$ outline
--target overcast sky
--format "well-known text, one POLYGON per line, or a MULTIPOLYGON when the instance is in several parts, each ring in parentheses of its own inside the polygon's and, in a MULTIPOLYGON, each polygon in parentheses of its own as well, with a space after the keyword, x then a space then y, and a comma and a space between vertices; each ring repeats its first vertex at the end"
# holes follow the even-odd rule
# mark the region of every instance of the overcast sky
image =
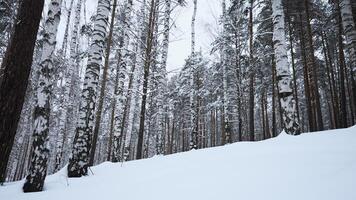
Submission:
MULTIPOLYGON (((193 11, 193 0, 187 0, 187 6, 178 8, 172 13, 172 17, 175 22, 175 26, 171 30, 170 42, 168 58, 168 63, 167 70, 169 71, 180 68, 183 66, 185 59, 189 56, 191 49, 191 22, 193 11)), ((218 27, 218 20, 221 13, 221 0, 198 0, 197 14, 196 25, 196 50, 202 49, 204 55, 208 55, 210 50, 210 45, 213 41, 218 27)))

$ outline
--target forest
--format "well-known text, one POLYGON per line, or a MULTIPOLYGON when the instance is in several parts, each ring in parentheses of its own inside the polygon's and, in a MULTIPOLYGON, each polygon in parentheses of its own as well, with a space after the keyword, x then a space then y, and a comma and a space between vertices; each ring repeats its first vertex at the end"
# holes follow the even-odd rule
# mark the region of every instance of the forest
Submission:
POLYGON ((0 184, 24 179, 23 192, 43 191, 46 176, 57 172, 65 167, 69 178, 86 176, 90 173, 91 167, 107 161, 115 163, 136 160, 247 141, 261 141, 276 137, 284 130, 289 135, 296 136, 304 133, 351 127, 356 124, 356 0, 210 0, 218 2, 220 13, 217 26, 211 34, 213 41, 205 53, 196 41, 201 37, 197 32, 196 16, 204 0, 0 0, 0 184), (192 16, 178 16, 189 22, 189 45, 184 51, 189 53, 183 65, 176 69, 169 66, 168 59, 182 52, 170 52, 176 17, 175 12, 189 6, 193 9, 192 16), (90 7, 95 13, 88 12, 90 7))

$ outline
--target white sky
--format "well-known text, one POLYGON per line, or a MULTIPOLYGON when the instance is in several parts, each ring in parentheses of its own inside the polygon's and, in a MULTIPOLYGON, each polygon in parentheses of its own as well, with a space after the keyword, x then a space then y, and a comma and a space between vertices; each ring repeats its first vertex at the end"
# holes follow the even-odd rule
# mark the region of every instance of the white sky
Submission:
MULTIPOLYGON (((191 49, 191 22, 193 11, 193 0, 187 0, 187 7, 179 7, 172 13, 172 17, 175 22, 175 26, 171 29, 170 43, 168 57, 168 62, 167 71, 171 71, 183 67, 185 59, 189 56, 191 49)), ((210 51, 210 45, 213 41, 218 29, 218 21, 221 14, 221 0, 198 0, 197 12, 196 25, 196 50, 202 49, 204 55, 208 55, 210 51)))

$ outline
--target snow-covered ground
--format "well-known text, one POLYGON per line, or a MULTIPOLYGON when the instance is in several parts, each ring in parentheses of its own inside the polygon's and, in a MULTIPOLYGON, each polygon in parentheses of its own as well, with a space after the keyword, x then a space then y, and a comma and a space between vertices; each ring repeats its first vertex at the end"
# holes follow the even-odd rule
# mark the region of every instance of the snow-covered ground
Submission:
POLYGON ((92 168, 94 174, 83 178, 66 179, 65 169, 47 178, 44 192, 24 194, 21 190, 23 181, 5 184, 0 190, 0 200, 7 200, 94 200, 140 200, 144 199, 153 200, 205 200, 209 199, 220 200, 343 200, 356 200, 356 127, 353 128, 304 134, 300 136, 291 136, 283 134, 273 139, 255 143, 245 142, 219 147, 183 153, 167 156, 160 156, 150 159, 114 164, 108 162, 92 168))

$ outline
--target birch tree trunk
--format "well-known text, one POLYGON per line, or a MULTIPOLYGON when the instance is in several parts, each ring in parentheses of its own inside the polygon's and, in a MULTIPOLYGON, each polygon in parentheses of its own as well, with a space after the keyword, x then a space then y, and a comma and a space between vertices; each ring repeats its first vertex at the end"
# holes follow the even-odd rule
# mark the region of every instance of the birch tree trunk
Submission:
POLYGON ((69 16, 67 16, 65 32, 64 31, 64 36, 62 45, 61 50, 63 53, 65 57, 66 55, 67 50, 67 46, 68 40, 69 30, 71 15, 73 7, 74 0, 71 0, 69 9, 67 15, 69 16))
POLYGON ((226 5, 225 0, 223 0, 222 4, 223 12, 223 31, 222 35, 223 39, 222 56, 223 78, 223 94, 224 120, 224 128, 223 132, 224 132, 222 140, 222 144, 231 143, 231 136, 230 117, 228 112, 228 108, 230 104, 230 99, 228 95, 228 76, 229 72, 227 60, 227 56, 228 52, 227 49, 228 41, 227 28, 226 9, 226 5))
POLYGON ((296 107, 295 102, 293 97, 292 82, 291 74, 290 74, 287 54, 287 50, 285 34, 285 26, 283 8, 281 0, 272 0, 273 20, 274 27, 273 31, 273 35, 274 49, 276 61, 276 74, 278 82, 279 93, 279 97, 281 105, 283 119, 285 130, 288 134, 295 135, 299 134, 299 125, 297 120, 296 111, 296 107))
POLYGON ((100 127, 100 125, 104 103, 105 93, 107 80, 109 65, 110 56, 112 41, 115 18, 117 4, 117 0, 114 0, 111 14, 111 18, 109 32, 106 44, 105 55, 104 67, 102 76, 100 92, 99 97, 98 107, 96 111, 95 121, 95 125, 93 135, 93 140, 92 147, 90 151, 89 166, 92 166, 94 162, 94 158, 95 154, 99 131, 100 127))
POLYGON ((88 163, 89 159, 89 154, 91 147, 95 113, 95 107, 97 92, 100 71, 100 67, 102 64, 102 59, 104 52, 107 33, 108 17, 110 13, 110 0, 99 0, 92 38, 92 42, 89 49, 88 56, 88 62, 85 74, 84 82, 81 99, 80 98, 79 117, 76 129, 76 133, 73 144, 73 148, 68 167, 68 177, 80 177, 87 174, 88 163))
MULTIPOLYGON (((171 4, 171 0, 165 0, 164 24, 163 37, 162 48, 162 52, 161 63, 157 65, 158 67, 157 81, 158 83, 156 90, 157 88, 157 108, 158 108, 156 120, 157 132, 157 136, 160 137, 158 142, 159 144, 157 150, 157 154, 161 154, 164 153, 162 139, 164 135, 164 129, 165 131, 164 122, 164 106, 165 102, 164 95, 164 89, 166 86, 165 82, 166 80, 166 76, 167 70, 166 72, 168 53, 169 44, 170 22, 171 4)), ((157 30, 155 31, 158 31, 158 27, 157 30)))
MULTIPOLYGON (((63 148, 68 134, 66 130, 68 125, 66 122, 69 113, 68 111, 72 104, 70 101, 71 88, 74 88, 72 81, 74 69, 67 66, 65 70, 64 76, 61 80, 66 82, 62 83, 61 82, 63 94, 62 101, 60 107, 61 110, 59 126, 59 132, 56 145, 55 165, 54 170, 55 172, 60 170, 62 162, 63 152, 63 148)), ((70 47, 74 46, 73 49, 75 51, 77 43, 77 35, 80 20, 81 0, 78 0, 75 12, 75 18, 70 47)), ((74 2, 74 0, 71 0, 69 9, 67 15, 66 26, 62 46, 60 51, 64 54, 63 56, 65 57, 67 53, 67 46, 68 41, 69 33, 70 20, 74 2)), ((70 52, 71 56, 70 61, 74 63, 75 58, 76 52, 70 52)))
POLYGON ((191 25, 191 51, 190 76, 190 127, 190 141, 189 146, 190 150, 193 149, 197 149, 197 138, 198 140, 197 131, 198 131, 196 125, 197 117, 196 106, 196 94, 195 69, 196 65, 195 38, 195 25, 197 10, 197 0, 193 0, 194 6, 194 8, 191 25))
POLYGON ((79 39, 78 34, 81 17, 80 15, 82 8, 82 0, 78 0, 75 9, 73 27, 71 31, 71 35, 69 49, 70 60, 69 61, 70 65, 66 66, 65 79, 64 90, 64 103, 63 120, 65 120, 62 125, 60 130, 62 137, 62 144, 58 143, 56 155, 58 159, 57 167, 60 168, 63 155, 66 140, 69 138, 69 132, 74 131, 74 127, 76 123, 77 106, 78 106, 77 100, 78 100, 80 90, 79 59, 78 53, 79 43, 79 39))
POLYGON ((26 178, 26 181, 23 187, 23 192, 31 192, 42 191, 47 171, 47 163, 49 151, 47 147, 49 128, 50 106, 50 99, 52 92, 52 78, 54 67, 54 55, 56 43, 57 30, 60 20, 62 0, 51 0, 48 10, 47 17, 44 25, 43 42, 43 49, 40 62, 39 71, 39 78, 36 93, 36 102, 34 110, 34 123, 33 142, 32 147, 34 150, 31 155, 31 162, 29 172, 26 178))
POLYGON ((113 138, 113 145, 112 158, 113 162, 117 162, 121 160, 120 155, 122 136, 121 131, 123 127, 123 113, 124 115, 123 109, 125 101, 124 92, 125 82, 127 71, 127 67, 129 59, 129 53, 128 49, 129 45, 129 39, 128 34, 129 28, 128 24, 129 24, 132 7, 132 0, 126 2, 126 6, 123 15, 123 23, 121 37, 122 43, 119 54, 120 54, 117 69, 117 83, 115 93, 115 106, 116 104, 114 116, 113 138))

